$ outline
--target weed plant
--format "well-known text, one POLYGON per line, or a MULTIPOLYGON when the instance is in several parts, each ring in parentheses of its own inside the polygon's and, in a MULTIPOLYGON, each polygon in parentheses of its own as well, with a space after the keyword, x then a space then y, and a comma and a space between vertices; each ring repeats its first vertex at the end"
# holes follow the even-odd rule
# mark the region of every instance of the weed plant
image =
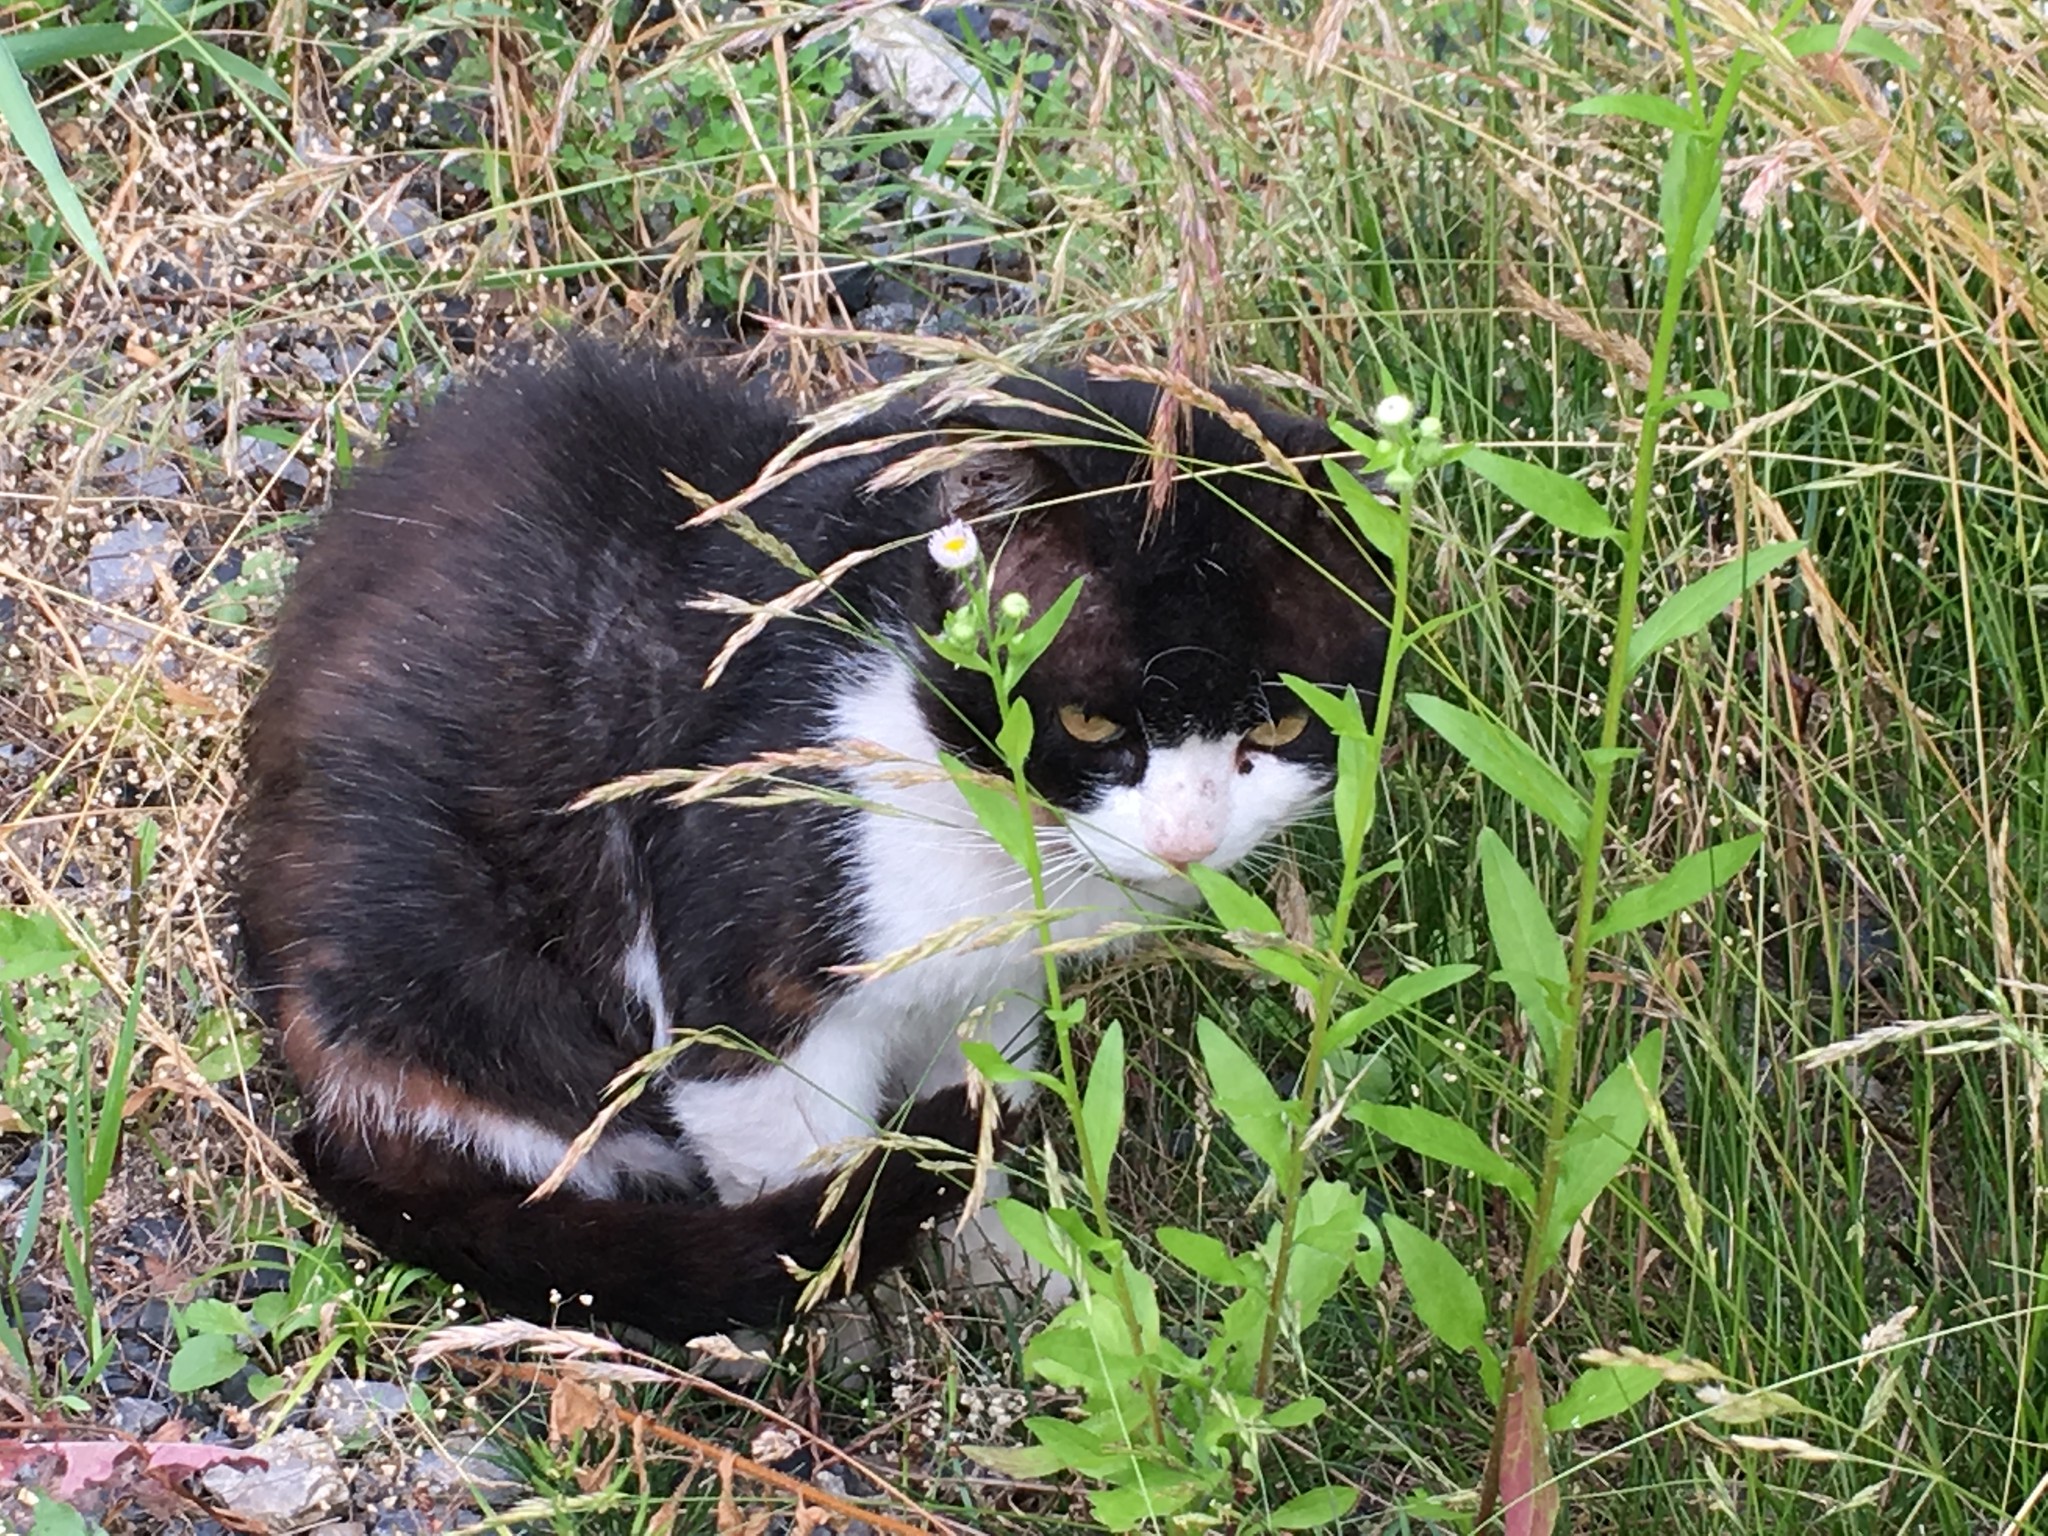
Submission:
MULTIPOLYGON (((328 1367, 397 1369, 432 1287, 383 1271, 352 1292, 258 1127, 272 1082, 251 1060, 215 882, 233 722, 299 505, 240 471, 244 427, 311 468, 308 498, 462 353, 523 332, 533 310, 663 334, 693 301, 771 294, 800 376, 839 370, 836 272, 859 260, 928 286, 951 246, 1000 240, 1041 312, 1035 338, 997 325, 950 347, 1090 348, 1172 376, 1250 379, 1362 426, 1361 450, 1414 482, 1337 509, 1400 576, 1399 666, 1374 720, 1310 694, 1347 744, 1334 828, 1301 841, 1298 882, 1207 881, 1210 918, 1151 979, 1056 976, 1049 1179, 1004 1214, 1079 1295, 1039 1331, 944 1329, 867 1387, 824 1387, 795 1364, 760 1390, 816 1403, 828 1437, 876 1441, 927 1510, 993 1529, 1172 1527, 1676 1531, 2024 1532, 2048 1515, 2048 1242, 2044 1242, 2048 812, 2043 306, 2048 289, 2048 57, 2039 9, 1936 0, 1914 12, 1613 3, 1071 8, 1058 40, 983 47, 997 118, 933 126, 842 116, 836 6, 763 6, 742 25, 674 11, 401 5, 370 35, 352 11, 303 4, 16 10, 0 43, 7 472, 0 710, 11 739, 0 828, 7 1132, 54 1138, 8 1215, 9 1293, 34 1269, 71 1290, 87 1362, 105 1345, 96 1231, 125 1169, 166 1167, 233 1256, 289 1234, 299 1303, 180 1302, 188 1382, 256 1351, 281 1407, 328 1367), (193 550, 258 554, 189 615, 156 613, 140 662, 112 663, 85 646, 81 518, 129 509, 92 488, 96 457, 134 450, 184 467, 193 550), (359 339, 376 362, 286 386, 237 361, 313 328, 359 339), (241 275, 170 309, 143 279, 181 241, 241 275), (969 1408, 1016 1381, 1039 1393, 1022 1422, 969 1408), (405 196, 432 199, 433 227, 411 234, 389 214, 405 196), (1374 420, 1395 380, 1428 408, 1374 420)), ((717 1524, 721 1488, 533 1429, 538 1517, 581 1531, 717 1524)), ((85 1413, 98 1389, 21 1331, 7 1309, 10 1379, 85 1413)), ((756 1421, 706 1400, 694 1430, 742 1439, 756 1421)), ((1016 639, 986 615, 993 681, 1016 639)))

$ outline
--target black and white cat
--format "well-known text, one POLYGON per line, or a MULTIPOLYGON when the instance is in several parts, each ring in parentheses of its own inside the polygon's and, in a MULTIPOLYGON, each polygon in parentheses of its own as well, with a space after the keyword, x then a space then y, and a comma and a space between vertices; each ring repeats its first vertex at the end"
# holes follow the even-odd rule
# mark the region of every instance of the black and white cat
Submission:
MULTIPOLYGON (((1028 764, 1059 938, 1193 899, 1188 865, 1228 866, 1318 806, 1330 783, 1333 741, 1278 681, 1283 671, 1371 694, 1383 668, 1380 577, 1337 516, 1271 466, 1223 414, 1192 412, 1171 503, 1154 516, 1142 444, 1157 403, 1152 387, 1063 372, 1005 384, 944 416, 902 403, 830 440, 868 446, 773 485, 745 510, 816 572, 864 549, 820 601, 741 647, 714 688, 703 679, 735 621, 696 604, 713 592, 766 601, 799 578, 728 528, 679 528, 694 510, 673 481, 720 499, 745 490, 799 429, 786 411, 704 370, 587 348, 548 370, 510 371, 459 390, 327 513, 274 640, 271 675, 251 713, 240 901, 257 983, 306 1100, 299 1155, 323 1196, 381 1247, 530 1314, 575 1305, 673 1339, 777 1315, 797 1294, 789 1263, 817 1269, 862 1215, 861 1274, 901 1261, 921 1226, 959 1202, 959 1179, 904 1153, 867 1152, 845 1197, 820 1219, 834 1149, 889 1124, 971 1150, 981 1123, 957 1042, 980 1037, 1030 1065, 1044 984, 1036 937, 1020 923, 861 980, 846 971, 1033 906, 1027 877, 975 823, 938 754, 994 769, 995 706, 987 679, 941 661, 925 643, 972 578, 938 564, 927 541, 954 518, 975 528, 994 592, 1021 592, 1038 613, 1080 577, 1079 605, 1022 687, 1037 726, 1028 764), (586 792, 644 770, 717 765, 848 743, 851 765, 812 776, 847 797, 677 806, 654 794, 571 811, 586 792), (605 1130, 556 1194, 527 1200, 601 1108, 607 1083, 650 1050, 710 1029, 753 1045, 689 1044, 605 1130), (950 438, 990 450, 905 487, 873 488, 878 472, 950 438)), ((1338 444, 1322 426, 1228 396, 1317 486, 1338 444)))

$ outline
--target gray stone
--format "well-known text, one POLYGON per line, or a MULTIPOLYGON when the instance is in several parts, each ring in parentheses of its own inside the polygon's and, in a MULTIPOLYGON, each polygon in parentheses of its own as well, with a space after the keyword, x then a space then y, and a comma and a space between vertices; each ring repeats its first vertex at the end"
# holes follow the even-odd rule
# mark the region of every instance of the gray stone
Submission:
POLYGON ((141 600, 155 594, 159 574, 168 577, 183 549, 168 524, 139 517, 94 539, 88 554, 88 580, 91 597, 106 604, 141 600))
POLYGON ((907 333, 915 331, 921 312, 918 306, 906 303, 886 303, 873 305, 863 311, 855 318, 862 329, 878 332, 907 333))
POLYGON ((250 1455, 263 1458, 265 1465, 259 1468, 212 1467, 202 1477, 207 1490, 227 1512, 267 1532, 299 1531, 345 1508, 349 1489, 335 1448, 324 1435, 301 1429, 287 1429, 251 1448, 250 1455))
POLYGON ((146 1436, 164 1424, 169 1417, 169 1409, 163 1404, 142 1397, 122 1397, 114 1400, 110 1410, 112 1423, 123 1432, 138 1436, 146 1436))
POLYGON ((98 475, 101 480, 113 482, 138 500, 167 499, 183 495, 187 489, 184 475, 177 465, 167 462, 146 463, 140 448, 130 448, 105 461, 99 468, 98 475))
POLYGON ((84 649, 96 657, 114 666, 130 666, 140 661, 153 632, 148 626, 133 619, 116 618, 90 626, 84 638, 84 649))
POLYGON ((311 1422, 345 1440, 370 1432, 386 1433, 408 1412, 409 1398, 405 1387, 394 1383, 341 1378, 326 1380, 316 1395, 311 1422))
POLYGON ((490 1456, 482 1439, 474 1435, 457 1434, 446 1437, 439 1447, 424 1452, 415 1463, 414 1474, 417 1481, 438 1492, 449 1493, 466 1491, 485 1498, 493 1494, 514 1495, 524 1491, 524 1484, 509 1473, 490 1456))
POLYGON ((427 255, 427 242, 422 237, 441 222, 433 210, 417 199, 403 198, 388 206, 380 202, 372 205, 365 211, 365 226, 368 232, 382 244, 399 247, 416 260, 427 255))
POLYGON ((895 113, 918 122, 933 123, 957 116, 994 118, 996 102, 987 81, 941 30, 919 17, 894 8, 875 11, 860 18, 848 31, 848 43, 860 81, 895 113))
POLYGON ((305 465, 280 445, 266 438, 251 435, 240 438, 235 457, 235 468, 242 476, 253 479, 277 479, 302 489, 310 485, 310 473, 305 465))

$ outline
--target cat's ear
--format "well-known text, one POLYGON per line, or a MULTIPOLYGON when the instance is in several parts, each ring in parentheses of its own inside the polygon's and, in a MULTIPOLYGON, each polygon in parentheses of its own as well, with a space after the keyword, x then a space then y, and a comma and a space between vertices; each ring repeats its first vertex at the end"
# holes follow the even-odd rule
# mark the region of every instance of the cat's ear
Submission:
POLYGON ((938 499, 941 518, 980 522, 1074 494, 1072 481, 1051 455, 1031 444, 990 444, 939 475, 938 499))

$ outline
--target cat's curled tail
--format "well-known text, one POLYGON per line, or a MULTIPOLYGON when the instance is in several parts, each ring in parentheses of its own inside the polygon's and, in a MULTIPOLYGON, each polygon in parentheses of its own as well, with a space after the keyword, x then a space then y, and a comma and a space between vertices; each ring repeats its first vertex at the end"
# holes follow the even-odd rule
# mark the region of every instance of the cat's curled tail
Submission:
MULTIPOLYGON (((596 1198, 563 1189, 539 1200, 453 1152, 434 1177, 393 1179, 388 1146, 373 1154, 360 1135, 315 1121, 297 1137, 298 1156, 322 1196, 360 1233, 391 1256, 432 1269, 499 1308, 539 1321, 592 1316, 677 1342, 740 1325, 769 1325, 791 1312, 805 1283, 792 1271, 819 1272, 853 1238, 847 1254, 855 1278, 872 1276, 908 1260, 921 1230, 962 1203, 963 1179, 903 1147, 873 1150, 855 1167, 833 1209, 820 1215, 834 1173, 819 1173, 743 1204, 723 1205, 705 1199, 596 1198)), ((970 1157, 979 1137, 981 1112, 962 1087, 921 1099, 902 1116, 901 1135, 945 1144, 970 1157)))

